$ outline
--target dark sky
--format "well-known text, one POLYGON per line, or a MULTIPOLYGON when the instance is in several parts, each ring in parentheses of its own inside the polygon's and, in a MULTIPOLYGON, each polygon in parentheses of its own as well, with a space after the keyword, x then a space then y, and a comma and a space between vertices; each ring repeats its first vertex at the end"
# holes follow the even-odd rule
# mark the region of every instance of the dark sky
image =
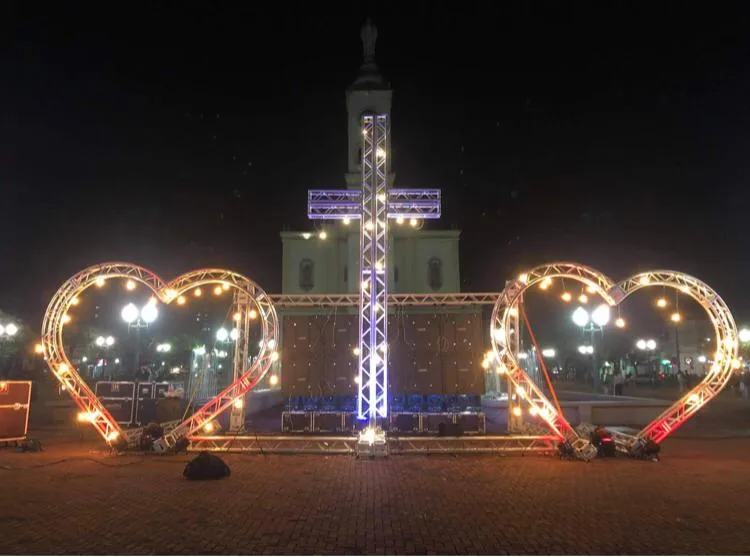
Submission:
POLYGON ((311 227, 306 221, 306 189, 341 185, 346 167, 345 87, 354 79, 361 59, 359 28, 369 11, 379 28, 377 61, 395 89, 392 130, 395 169, 400 186, 442 187, 445 203, 441 226, 462 228, 462 279, 464 291, 493 291, 526 266, 556 259, 573 259, 599 267, 614 278, 655 266, 681 269, 710 282, 738 313, 750 312, 745 290, 750 268, 746 255, 750 133, 750 44, 747 13, 726 3, 705 3, 693 13, 675 2, 535 3, 367 3, 337 10, 322 3, 191 2, 24 3, 3 3, 0 23, 0 307, 38 323, 51 293, 69 276, 90 263, 120 259, 145 264, 166 277, 198 266, 219 265, 245 272, 270 292, 280 291, 281 227, 311 227))

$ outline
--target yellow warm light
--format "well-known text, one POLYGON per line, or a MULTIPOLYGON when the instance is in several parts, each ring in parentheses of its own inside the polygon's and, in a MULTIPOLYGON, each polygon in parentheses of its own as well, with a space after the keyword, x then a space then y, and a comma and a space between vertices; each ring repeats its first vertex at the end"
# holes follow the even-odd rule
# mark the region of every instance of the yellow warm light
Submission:
POLYGON ((276 362, 279 358, 279 353, 275 351, 273 351, 270 355, 271 362, 272 361, 276 362))
POLYGON ((151 296, 149 299, 148 304, 153 305, 157 304, 158 300, 157 300, 156 296, 151 296))
POLYGON ((73 297, 70 302, 72 306, 77 306, 80 302, 79 298, 77 297, 73 297))
POLYGON ((214 295, 221 295, 223 291, 221 286, 216 286, 213 290, 214 295))
POLYGON ((529 414, 532 416, 536 416, 538 414, 538 410, 536 409, 537 408, 532 406, 529 410, 529 414))
POLYGON ((588 302, 589 300, 588 296, 587 295, 582 293, 578 298, 579 302, 584 304, 588 302))
POLYGON ((696 392, 688 397, 688 402, 691 403, 696 403, 700 401, 700 398, 698 394, 696 392))
POLYGON ((519 406, 515 406, 513 409, 513 412, 514 416, 519 417, 521 416, 522 412, 521 408, 519 406))
POLYGON ((176 295, 177 297, 177 291, 174 289, 170 288, 166 290, 166 297, 171 300, 175 298, 176 295))
POLYGON ((587 285, 586 291, 591 294, 595 294, 597 292, 597 288, 595 286, 591 285, 589 285, 588 287, 587 285))
POLYGON ((363 280, 365 281, 362 281, 361 286, 362 289, 367 289, 369 286, 369 282, 367 280, 363 280))
POLYGON ((410 225, 413 227, 417 227, 419 223, 418 219, 414 218, 410 219, 410 225))
POLYGON ((214 430, 214 426, 212 422, 208 422, 204 424, 203 429, 205 433, 210 433, 214 430))
POLYGON ((369 220, 365 223, 365 229, 369 230, 373 230, 374 226, 373 222, 369 220))
POLYGON ((680 313, 676 312, 673 312, 670 318, 673 322, 680 322, 682 318, 680 313))
POLYGON ((186 303, 186 299, 184 295, 183 297, 182 295, 177 298, 177 304, 179 305, 183 305, 186 303))
POLYGON ((224 291, 228 291, 229 290, 231 285, 229 283, 225 282, 223 282, 221 286, 224 291))
POLYGON ((255 309, 251 309, 248 315, 251 320, 253 320, 257 318, 258 314, 256 310, 255 309))
POLYGON ((195 288, 193 292, 196 297, 200 297, 202 295, 202 291, 200 287, 196 288, 195 288))
POLYGON ((240 321, 242 317, 241 313, 239 312, 235 312, 233 316, 234 321, 240 321))
POLYGON ((328 236, 326 231, 321 231, 318 236, 319 236, 320 239, 323 240, 327 239, 327 235, 328 236))
POLYGON ((569 302, 572 300, 572 296, 571 293, 566 291, 561 294, 561 299, 565 302, 569 302))
POLYGON ((402 217, 398 217, 396 220, 397 224, 402 225, 404 224, 404 218, 402 217))
POLYGON ((528 274, 526 273, 521 273, 518 278, 519 281, 524 284, 527 284, 528 280, 528 274))
POLYGON ((386 195, 383 193, 379 193, 377 197, 378 201, 383 202, 387 201, 386 200, 386 195))
POLYGON ((743 366, 742 365, 741 361, 738 359, 734 359, 732 362, 732 369, 738 369, 743 366))
POLYGON ((644 275, 640 277, 639 282, 641 285, 645 285, 649 284, 650 280, 648 276, 646 275, 644 275))
POLYGON ((615 322, 615 326, 619 328, 624 328, 626 325, 626 323, 624 319, 620 317, 618 317, 615 322))
POLYGON ((490 366, 490 362, 486 359, 484 359, 481 365, 484 370, 489 369, 490 366))
POLYGON ((104 286, 106 281, 104 278, 100 277, 96 279, 95 284, 96 286, 101 288, 102 287, 104 286))
POLYGON ((360 354, 360 349, 358 347, 354 347, 352 351, 353 355, 355 356, 359 356, 360 354))
POLYGON ((241 409, 243 408, 244 404, 243 400, 242 398, 238 398, 236 399, 235 399, 233 404, 234 408, 241 409))
POLYGON ((679 287, 679 290, 684 293, 688 293, 689 291, 689 287, 685 285, 683 285, 679 287))
POLYGON ((78 413, 77 417, 77 421, 80 422, 93 422, 94 420, 94 413, 86 412, 82 412, 84 411, 78 413))
POLYGON ((136 282, 131 279, 128 279, 126 282, 125 286, 128 291, 131 291, 135 289, 136 287, 136 282))
POLYGON ((120 435, 118 431, 113 431, 106 435, 106 440, 110 442, 114 441, 119 438, 119 434, 120 435))
POLYGON ((276 375, 271 375, 269 379, 269 381, 270 385, 274 386, 278 384, 278 376, 276 375))
POLYGON ((547 277, 540 284, 540 289, 545 290, 547 290, 550 286, 552 284, 552 280, 551 279, 547 277))
POLYGON ((71 320, 71 319, 70 315, 66 314, 64 314, 62 318, 62 323, 65 324, 69 323, 71 320))
POLYGON ((662 308, 666 307, 667 305, 667 300, 664 298, 662 297, 658 299, 656 303, 657 307, 662 308))
POLYGON ((68 365, 65 363, 60 363, 58 367, 58 372, 63 373, 67 372, 69 369, 68 365))
POLYGON ((505 365, 503 364, 499 364, 496 369, 496 373, 499 375, 502 375, 506 373, 507 371, 507 369, 505 365))
POLYGON ((41 354, 44 352, 44 348, 42 344, 41 343, 37 343, 34 348, 34 352, 37 354, 41 354))
POLYGON ((346 217, 342 219, 342 223, 345 225, 349 225, 351 221, 350 218, 346 217))

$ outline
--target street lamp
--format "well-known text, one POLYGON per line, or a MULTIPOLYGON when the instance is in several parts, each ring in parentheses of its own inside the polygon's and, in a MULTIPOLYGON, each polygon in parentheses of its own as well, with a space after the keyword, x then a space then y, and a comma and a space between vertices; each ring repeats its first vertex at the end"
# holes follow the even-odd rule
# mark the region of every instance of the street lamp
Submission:
POLYGON ((574 324, 581 328, 583 333, 590 333, 590 345, 585 346, 585 351, 582 350, 583 346, 579 347, 580 354, 587 354, 592 356, 594 388, 598 390, 600 379, 595 347, 596 339, 595 332, 603 332, 603 328, 609 323, 611 315, 610 308, 607 304, 601 304, 594 309, 590 314, 586 309, 580 306, 573 312, 572 317, 574 324))
POLYGON ((141 328, 147 327, 157 319, 158 315, 158 311, 155 303, 150 301, 139 309, 135 304, 130 303, 123 307, 121 311, 121 317, 128 325, 128 330, 133 326, 136 330, 136 346, 135 369, 135 379, 138 379, 138 372, 140 368, 140 332, 141 328))
POLYGON ((654 339, 639 339, 636 343, 637 350, 646 351, 648 352, 648 362, 647 360, 648 367, 648 371, 651 372, 651 366, 652 354, 658 345, 654 339))
POLYGON ((8 323, 4 325, 0 323, 0 338, 7 337, 7 339, 13 338, 18 332, 18 327, 13 323, 8 323))

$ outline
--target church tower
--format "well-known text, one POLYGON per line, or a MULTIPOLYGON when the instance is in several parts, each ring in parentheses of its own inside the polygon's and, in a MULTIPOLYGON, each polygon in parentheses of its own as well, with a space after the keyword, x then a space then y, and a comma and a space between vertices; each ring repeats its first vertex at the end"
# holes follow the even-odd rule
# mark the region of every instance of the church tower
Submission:
MULTIPOLYGON (((356 78, 346 92, 346 97, 348 124, 348 162, 346 178, 347 188, 361 189, 361 167, 362 151, 361 120, 362 115, 367 113, 386 114, 390 117, 392 102, 392 90, 389 83, 381 74, 375 60, 375 49, 377 38, 377 29, 368 17, 360 33, 363 49, 363 61, 356 78)), ((393 183, 393 176, 389 176, 390 182, 393 183)))

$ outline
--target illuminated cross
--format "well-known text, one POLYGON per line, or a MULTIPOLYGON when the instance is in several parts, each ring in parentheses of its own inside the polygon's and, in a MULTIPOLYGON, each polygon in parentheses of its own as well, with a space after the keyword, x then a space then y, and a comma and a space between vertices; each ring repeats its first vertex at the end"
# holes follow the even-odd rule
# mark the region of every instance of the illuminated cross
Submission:
POLYGON ((362 190, 309 190, 308 195, 308 217, 312 219, 345 220, 360 219, 360 282, 358 402, 358 419, 369 419, 370 426, 375 426, 378 417, 386 417, 388 412, 387 325, 388 268, 388 219, 395 218, 401 221, 409 219, 439 218, 441 209, 440 190, 388 189, 388 115, 364 115, 361 122, 363 138, 362 161, 362 190))

